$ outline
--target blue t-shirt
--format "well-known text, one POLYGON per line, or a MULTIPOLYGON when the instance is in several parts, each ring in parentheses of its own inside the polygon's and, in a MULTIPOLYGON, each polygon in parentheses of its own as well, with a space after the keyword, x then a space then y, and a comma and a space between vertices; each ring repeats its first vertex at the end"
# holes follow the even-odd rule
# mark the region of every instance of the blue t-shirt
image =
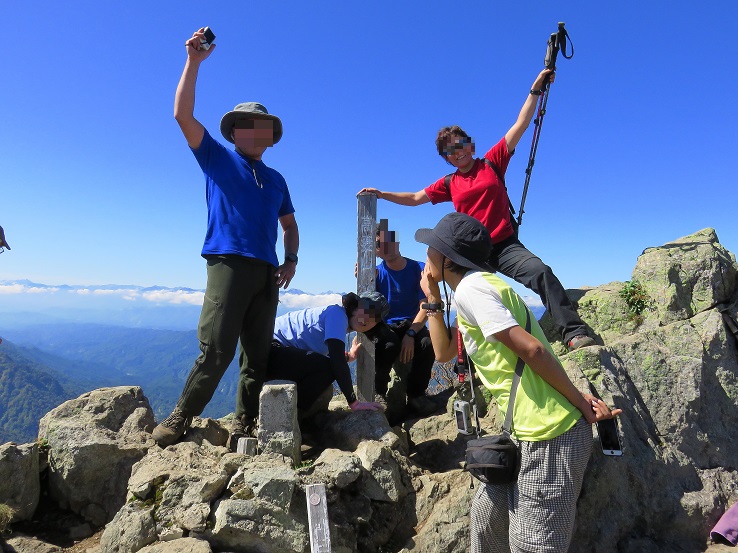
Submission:
POLYGON ((233 254, 263 260, 275 266, 279 265, 276 253, 278 218, 295 212, 294 211, 287 185, 282 175, 260 161, 250 160, 227 148, 212 138, 206 130, 201 144, 193 153, 205 176, 208 213, 207 230, 202 255, 220 255, 233 254))
POLYGON ((386 320, 389 323, 394 323, 409 319, 414 319, 419 311, 419 302, 426 297, 420 286, 421 274, 425 264, 405 257, 407 263, 404 269, 397 271, 389 269, 384 261, 377 266, 378 273, 376 279, 376 290, 386 297, 390 307, 389 315, 386 320))
POLYGON ((323 307, 319 307, 290 312, 276 318, 273 339, 284 345, 318 353, 327 356, 329 352, 325 342, 329 339, 337 339, 345 342, 348 326, 348 319, 344 307, 340 305, 330 305, 323 307))

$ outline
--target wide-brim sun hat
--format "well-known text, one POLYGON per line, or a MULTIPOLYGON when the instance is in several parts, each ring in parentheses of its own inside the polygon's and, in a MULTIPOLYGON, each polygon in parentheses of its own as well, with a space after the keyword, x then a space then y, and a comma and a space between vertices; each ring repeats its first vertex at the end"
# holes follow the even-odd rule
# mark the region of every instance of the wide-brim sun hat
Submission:
POLYGON ((488 262, 492 249, 492 242, 489 232, 481 222, 471 216, 461 213, 454 212, 448 214, 441 219, 433 229, 423 228, 416 231, 415 236, 416 241, 427 244, 458 265, 487 272, 495 272, 495 268, 488 262))
POLYGON ((237 120, 252 119, 261 119, 273 121, 273 144, 278 143, 281 138, 283 133, 282 122, 277 116, 269 114, 265 106, 257 102, 246 102, 238 104, 232 111, 225 114, 222 119, 220 125, 221 134, 229 142, 234 143, 231 133, 234 126, 237 120))

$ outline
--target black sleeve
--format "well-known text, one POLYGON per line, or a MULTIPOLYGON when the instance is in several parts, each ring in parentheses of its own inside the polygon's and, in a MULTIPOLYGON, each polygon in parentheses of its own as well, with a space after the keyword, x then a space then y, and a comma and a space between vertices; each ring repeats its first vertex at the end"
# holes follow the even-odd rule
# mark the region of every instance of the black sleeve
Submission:
POLYGON ((334 377, 346 399, 349 405, 357 399, 354 393, 350 370, 345 355, 345 345, 343 341, 336 339, 329 339, 325 342, 328 348, 331 368, 334 377))

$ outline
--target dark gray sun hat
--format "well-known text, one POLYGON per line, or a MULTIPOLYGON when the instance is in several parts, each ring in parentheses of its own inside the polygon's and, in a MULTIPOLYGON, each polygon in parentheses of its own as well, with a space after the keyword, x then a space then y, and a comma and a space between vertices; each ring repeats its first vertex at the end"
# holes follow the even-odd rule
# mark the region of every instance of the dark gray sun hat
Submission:
POLYGON ((488 260, 492 250, 492 242, 489 232, 481 222, 466 214, 454 212, 448 214, 441 219, 433 229, 419 229, 415 234, 416 241, 426 244, 434 248, 447 258, 461 266, 488 272, 495 272, 495 268, 490 264, 488 260))
POLYGON ((231 133, 233 126, 237 120, 246 119, 264 119, 273 121, 274 139, 274 145, 281 139, 283 132, 281 120, 277 117, 268 113, 267 109, 262 104, 255 102, 248 102, 239 104, 231 111, 225 114, 221 120, 220 129, 223 136, 229 142, 234 143, 231 133))

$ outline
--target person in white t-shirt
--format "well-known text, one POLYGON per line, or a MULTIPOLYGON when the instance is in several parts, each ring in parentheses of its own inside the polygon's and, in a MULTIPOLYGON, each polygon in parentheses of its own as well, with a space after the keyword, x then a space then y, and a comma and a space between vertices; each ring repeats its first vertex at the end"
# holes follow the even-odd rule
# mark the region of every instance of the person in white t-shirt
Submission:
POLYGON ((520 454, 520 471, 516 482, 480 486, 471 506, 471 551, 477 553, 495 551, 528 551, 567 552, 572 533, 577 502, 592 444, 591 422, 616 416, 622 410, 609 408, 603 401, 580 391, 573 385, 554 353, 541 328, 523 301, 493 270, 488 261, 492 245, 487 229, 473 217, 457 212, 443 217, 434 229, 419 229, 415 236, 417 241, 428 245, 426 265, 421 282, 429 304, 429 326, 436 359, 443 363, 454 358, 458 351, 456 327, 449 328, 444 320, 439 282, 444 281, 455 293, 458 330, 481 383, 495 395, 500 411, 506 412, 517 358, 522 358, 525 364, 513 408, 512 437, 517 442, 520 454), (531 319, 530 333, 525 330, 527 317, 531 319))

